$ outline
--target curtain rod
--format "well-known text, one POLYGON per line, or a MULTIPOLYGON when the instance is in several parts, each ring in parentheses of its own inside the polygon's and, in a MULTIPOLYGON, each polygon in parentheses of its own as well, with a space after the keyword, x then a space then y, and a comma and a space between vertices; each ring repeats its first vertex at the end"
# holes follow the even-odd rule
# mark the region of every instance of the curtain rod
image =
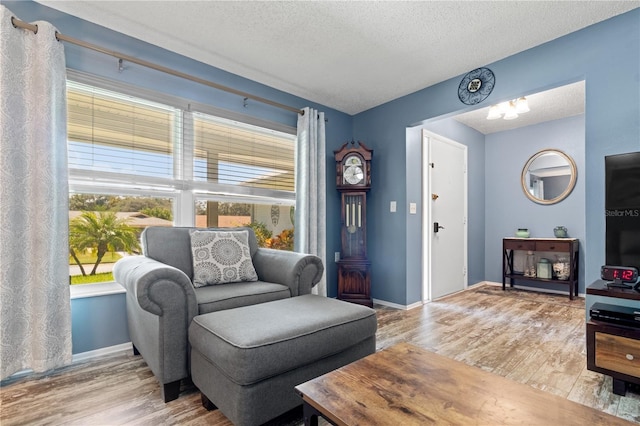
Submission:
MULTIPOLYGON (((234 94, 279 108, 304 115, 304 110, 299 109, 244 92, 175 70, 108 49, 67 36, 56 31, 56 40, 63 41, 73 44, 108 55, 149 68, 192 81, 220 90, 234 94)), ((37 25, 27 23, 11 16, 11 22, 13 26, 29 30, 36 34, 38 30, 37 25)))

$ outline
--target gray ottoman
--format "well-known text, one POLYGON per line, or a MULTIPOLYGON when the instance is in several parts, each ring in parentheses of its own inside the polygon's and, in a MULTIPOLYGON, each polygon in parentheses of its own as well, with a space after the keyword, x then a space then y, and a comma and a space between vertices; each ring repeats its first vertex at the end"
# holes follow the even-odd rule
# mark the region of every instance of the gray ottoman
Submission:
POLYGON ((375 335, 377 324, 375 311, 367 307, 315 295, 305 295, 296 297, 196 316, 189 327, 189 339, 191 346, 191 374, 193 382, 201 390, 203 405, 209 409, 216 405, 225 416, 238 426, 259 425, 301 404, 301 400, 294 390, 295 386, 375 352, 375 335))

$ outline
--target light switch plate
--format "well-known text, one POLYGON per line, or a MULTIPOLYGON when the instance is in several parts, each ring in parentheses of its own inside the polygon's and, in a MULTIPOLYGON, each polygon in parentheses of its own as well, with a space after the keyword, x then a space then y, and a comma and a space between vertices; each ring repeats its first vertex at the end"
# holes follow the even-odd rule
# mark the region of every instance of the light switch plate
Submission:
POLYGON ((391 201, 390 204, 390 212, 396 212, 397 208, 397 204, 396 201, 391 201))
POLYGON ((417 204, 415 203, 410 203, 409 206, 409 213, 412 214, 416 214, 417 212, 417 204))
POLYGON ((335 252, 334 254, 334 258, 335 262, 341 261, 340 260, 340 252, 335 252))

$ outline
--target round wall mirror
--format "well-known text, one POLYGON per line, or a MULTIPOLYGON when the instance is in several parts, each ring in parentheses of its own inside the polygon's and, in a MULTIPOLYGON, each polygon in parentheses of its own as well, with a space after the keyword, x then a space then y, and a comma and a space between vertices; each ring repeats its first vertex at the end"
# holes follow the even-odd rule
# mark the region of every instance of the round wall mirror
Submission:
POLYGON ((574 188, 577 178, 577 170, 576 165, 572 158, 560 150, 550 149, 546 149, 538 152, 529 158, 522 171, 521 178, 522 189, 527 197, 536 203, 545 204, 553 204, 561 201, 567 197, 574 188))

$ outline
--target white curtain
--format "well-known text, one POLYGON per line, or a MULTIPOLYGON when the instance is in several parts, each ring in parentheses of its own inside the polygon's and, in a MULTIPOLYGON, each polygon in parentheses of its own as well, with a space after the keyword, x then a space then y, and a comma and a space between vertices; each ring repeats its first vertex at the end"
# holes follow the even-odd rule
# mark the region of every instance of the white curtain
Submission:
POLYGON ((37 33, 14 27, 11 22, 12 12, 0 4, 0 327, 1 333, 0 380, 22 370, 31 369, 37 373, 71 363, 71 323, 68 263, 68 186, 66 142, 66 97, 65 62, 63 45, 55 39, 55 28, 45 22, 34 22, 38 27, 37 33))
MULTIPOLYGON (((298 116, 297 131, 296 166, 296 202, 295 225, 295 251, 319 256, 326 268, 326 170, 325 135, 325 124, 324 113, 308 108, 304 108, 304 114, 298 116)), ((314 289, 314 293, 326 296, 326 271, 321 280, 314 289)))

